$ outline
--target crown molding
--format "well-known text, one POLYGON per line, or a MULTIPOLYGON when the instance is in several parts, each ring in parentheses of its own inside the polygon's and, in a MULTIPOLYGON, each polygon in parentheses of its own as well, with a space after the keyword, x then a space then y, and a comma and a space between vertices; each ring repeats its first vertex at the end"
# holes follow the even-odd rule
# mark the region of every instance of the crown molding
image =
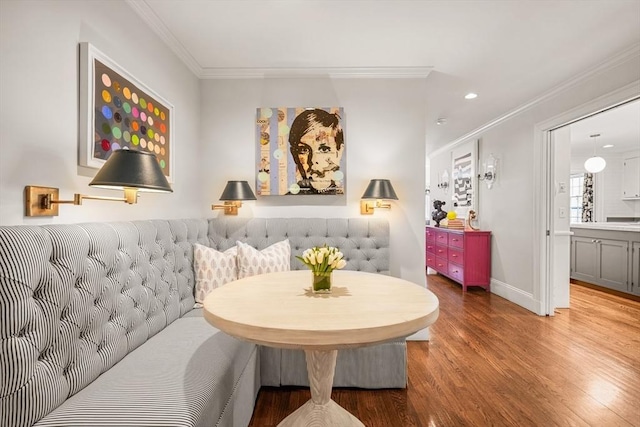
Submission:
POLYGON ((160 18, 146 2, 145 0, 125 0, 126 2, 170 48, 178 57, 190 70, 194 74, 197 76, 202 72, 202 68, 173 34, 164 24, 160 18))
POLYGON ((251 79, 274 78, 316 78, 320 77, 339 78, 426 78, 434 67, 330 67, 252 68, 206 68, 201 66, 166 26, 145 0, 126 0, 127 3, 169 47, 198 79, 251 79))
POLYGON ((292 67, 290 68, 203 68, 199 76, 202 79, 251 79, 274 78, 360 78, 427 78, 433 67, 330 67, 326 68, 322 67, 292 67))
POLYGON ((640 57, 640 43, 637 43, 609 58, 553 88, 536 98, 499 117, 439 148, 431 153, 429 157, 435 156, 450 150, 472 138, 477 137, 482 133, 537 105, 546 101, 562 92, 567 90, 603 72, 614 68, 629 61, 640 57))

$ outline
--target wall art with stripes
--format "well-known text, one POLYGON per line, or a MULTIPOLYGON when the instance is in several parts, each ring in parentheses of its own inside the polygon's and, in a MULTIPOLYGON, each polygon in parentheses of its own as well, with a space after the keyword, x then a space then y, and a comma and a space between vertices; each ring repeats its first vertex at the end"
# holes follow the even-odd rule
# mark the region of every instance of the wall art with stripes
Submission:
POLYGON ((344 195, 346 178, 346 157, 343 107, 274 107, 257 109, 255 128, 256 136, 256 191, 258 195, 287 195, 291 196, 312 195, 344 195))
POLYGON ((452 204, 454 209, 458 215, 464 217, 470 209, 477 210, 477 191, 478 187, 477 170, 478 140, 472 140, 457 147, 452 150, 452 180, 451 184, 452 190, 452 204))

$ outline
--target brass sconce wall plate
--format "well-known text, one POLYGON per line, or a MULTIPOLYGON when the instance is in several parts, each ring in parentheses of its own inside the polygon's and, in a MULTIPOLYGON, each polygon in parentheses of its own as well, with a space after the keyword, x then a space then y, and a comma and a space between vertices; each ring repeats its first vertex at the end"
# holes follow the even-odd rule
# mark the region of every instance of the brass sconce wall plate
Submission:
POLYGON ((59 200, 59 189, 57 188, 36 186, 25 186, 25 216, 57 216, 59 207, 57 203, 48 203, 48 208, 47 206, 46 199, 53 200, 59 200))

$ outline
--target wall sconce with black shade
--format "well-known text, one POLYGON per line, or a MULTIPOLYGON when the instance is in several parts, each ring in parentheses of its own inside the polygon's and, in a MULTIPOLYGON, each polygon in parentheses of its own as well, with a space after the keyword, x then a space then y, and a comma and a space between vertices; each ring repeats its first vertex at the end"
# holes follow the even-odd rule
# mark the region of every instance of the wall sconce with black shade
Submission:
POLYGON ((482 175, 478 174, 478 178, 486 183, 488 189, 491 189, 496 180, 497 176, 497 164, 498 162, 491 152, 486 159, 484 165, 484 174, 482 175))
POLYGON ((138 192, 158 192, 167 193, 173 191, 160 167, 155 154, 133 150, 121 149, 113 152, 88 186, 119 190, 124 190, 124 198, 95 196, 76 193, 73 200, 59 200, 59 189, 51 187, 31 186, 25 186, 25 215, 30 217, 35 216, 58 216, 58 204, 66 204, 81 205, 83 200, 93 200, 120 201, 129 204, 137 203, 138 192))
POLYGON ((360 214, 367 215, 373 214, 375 208, 382 208, 389 209, 391 208, 391 204, 382 200, 399 200, 389 180, 385 179, 372 179, 361 198, 360 209, 360 214))
POLYGON ((224 201, 224 205, 212 205, 211 210, 219 209, 223 209, 225 215, 238 215, 238 210, 242 205, 242 200, 256 200, 256 197, 249 185, 247 181, 228 181, 219 200, 224 201))
POLYGON ((447 170, 445 170, 439 178, 439 183, 437 184, 438 188, 442 189, 446 192, 449 186, 449 175, 447 170))

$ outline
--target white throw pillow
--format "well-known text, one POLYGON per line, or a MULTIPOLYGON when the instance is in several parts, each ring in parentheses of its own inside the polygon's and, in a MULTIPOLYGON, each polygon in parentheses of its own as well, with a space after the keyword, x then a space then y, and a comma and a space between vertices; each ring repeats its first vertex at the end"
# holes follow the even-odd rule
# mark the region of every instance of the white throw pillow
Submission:
POLYGON ((290 257, 291 251, 288 239, 276 243, 260 251, 245 243, 238 241, 237 246, 238 250, 237 255, 238 275, 238 279, 255 275, 273 272, 286 271, 290 271, 290 257))
POLYGON ((233 247, 223 252, 198 244, 194 244, 195 294, 196 307, 200 307, 206 296, 214 289, 238 278, 237 259, 237 247, 233 247))

